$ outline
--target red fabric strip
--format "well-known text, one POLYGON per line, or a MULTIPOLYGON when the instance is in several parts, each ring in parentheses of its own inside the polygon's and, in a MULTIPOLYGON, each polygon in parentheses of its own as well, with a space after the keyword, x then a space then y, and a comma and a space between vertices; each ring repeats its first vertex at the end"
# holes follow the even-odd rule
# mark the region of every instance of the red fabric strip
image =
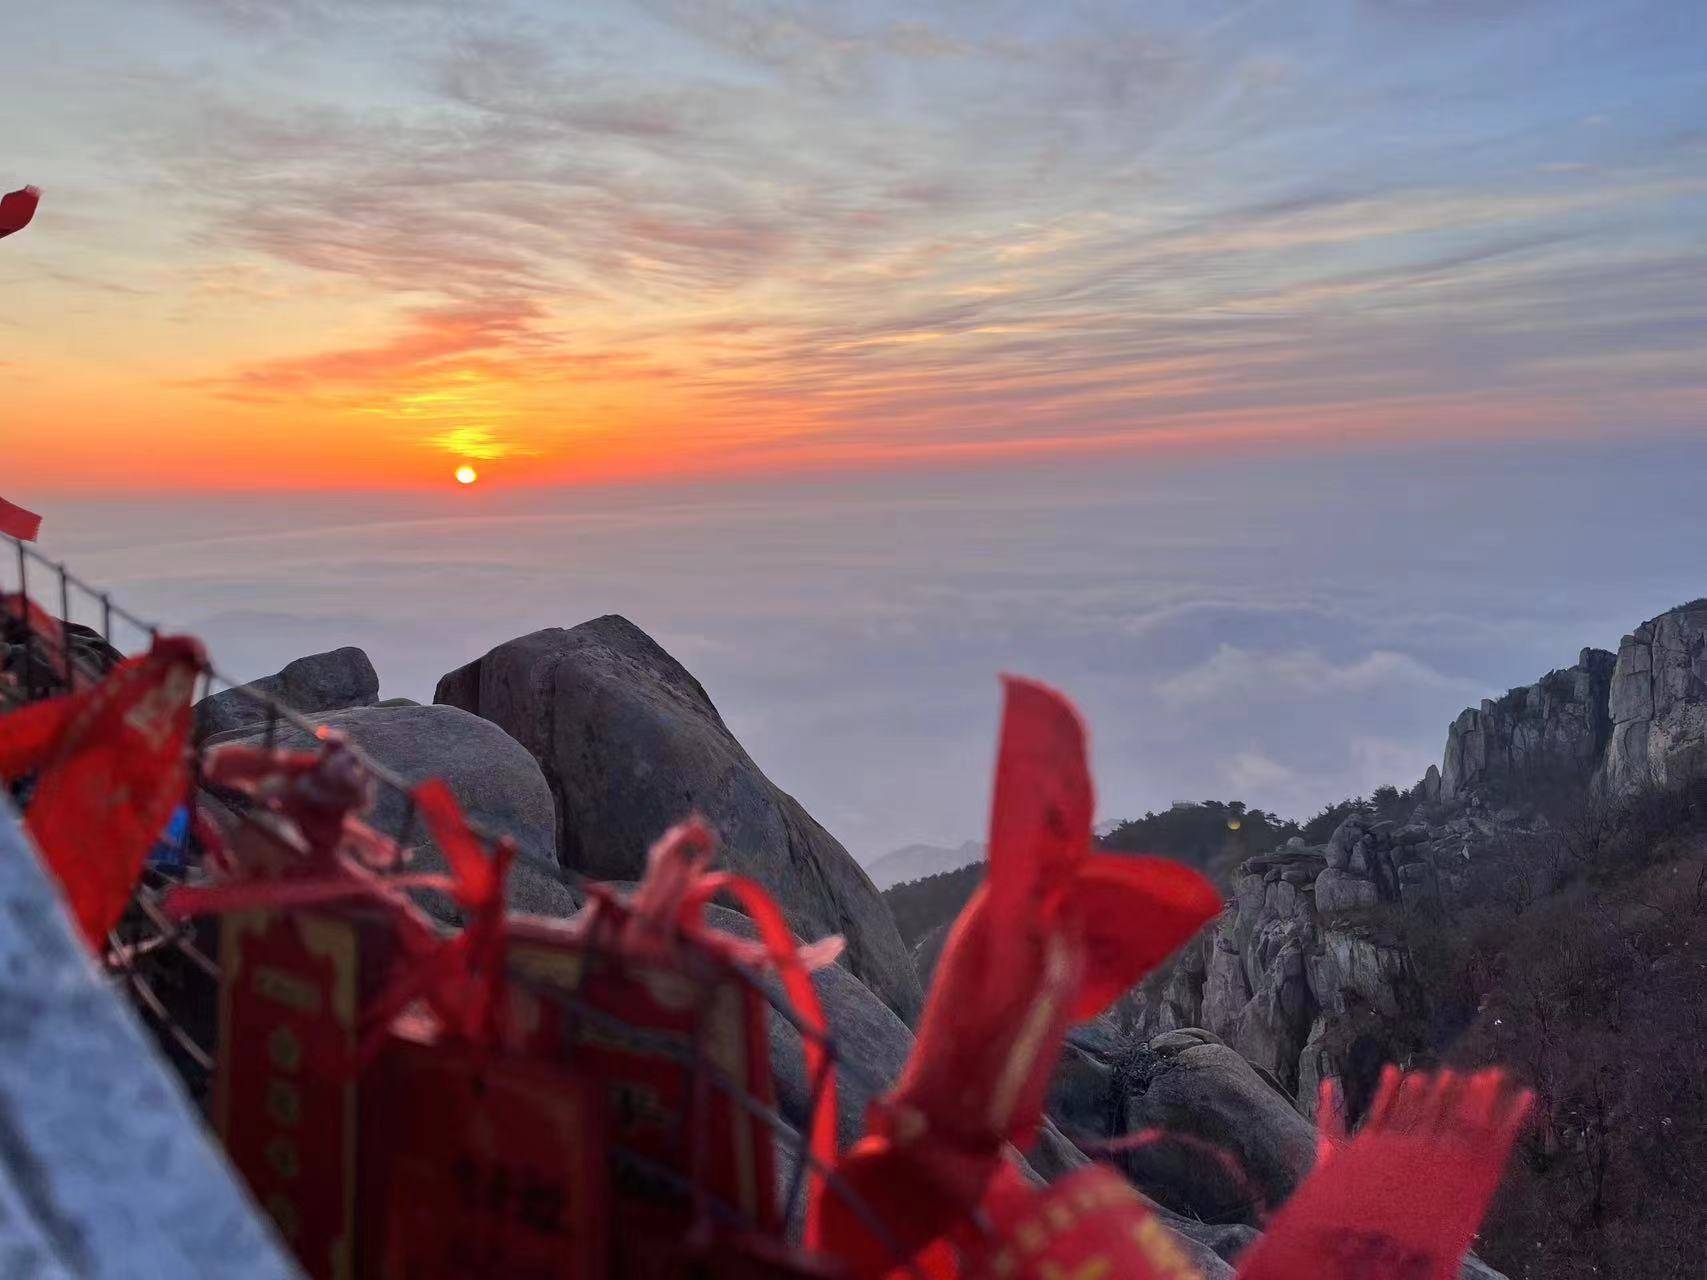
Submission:
MULTIPOLYGON (((1222 907, 1220 895, 1200 874, 1164 860, 1095 854, 1092 845, 1093 796, 1082 722, 1065 697, 1041 684, 1009 677, 996 776, 988 877, 949 932, 904 1073, 894 1089, 873 1105, 870 1134, 845 1157, 837 1172, 882 1218, 887 1235, 909 1255, 950 1233, 974 1211, 1003 1167, 1005 1145, 1027 1146, 1040 1121, 1044 1099, 1069 1022, 1092 1017, 1178 947, 1222 907)), ((881 1275, 895 1263, 886 1246, 847 1206, 832 1198, 825 1205, 826 1247, 849 1259, 858 1276, 881 1275)))
POLYGON ((1449 1072, 1403 1076, 1389 1066, 1364 1126, 1310 1175, 1240 1262, 1239 1280, 1453 1280, 1495 1193, 1512 1145, 1534 1098, 1530 1091, 1514 1089, 1497 1069, 1466 1077, 1449 1072))
MULTIPOLYGON (((837 1157, 836 1135, 837 1093, 834 1062, 827 1057, 823 1042, 830 1030, 800 949, 782 911, 759 883, 732 873, 717 873, 703 876, 684 902, 684 922, 690 922, 703 941, 709 930, 697 921, 698 910, 720 892, 728 892, 742 903, 753 920, 787 995, 807 1030, 802 1039, 808 1081, 824 1080, 809 1132, 810 1150, 822 1170, 834 1167, 837 1157)), ((819 1249, 822 1232, 822 1196, 809 1197, 804 1239, 807 1249, 819 1249)))
POLYGON ((0 497, 0 534, 5 534, 23 541, 34 541, 38 538, 41 522, 40 516, 0 497))
POLYGON ((0 718, 0 770, 8 776, 39 770, 35 793, 26 811, 26 824, 65 893, 71 911, 90 946, 99 948, 130 900, 146 857, 189 790, 188 751, 191 700, 197 677, 207 664, 200 644, 186 637, 161 637, 147 655, 124 661, 94 687, 0 718))
POLYGON ((32 220, 39 202, 40 190, 33 186, 27 186, 0 197, 0 238, 22 229, 32 220))

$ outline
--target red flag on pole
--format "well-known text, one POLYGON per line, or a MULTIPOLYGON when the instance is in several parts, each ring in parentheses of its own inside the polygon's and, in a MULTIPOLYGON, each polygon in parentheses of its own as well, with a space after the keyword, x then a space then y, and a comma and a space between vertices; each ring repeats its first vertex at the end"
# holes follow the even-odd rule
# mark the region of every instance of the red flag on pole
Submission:
POLYGON ((190 705, 196 679, 207 663, 200 643, 187 637, 163 637, 147 655, 125 660, 95 687, 33 704, 0 718, 0 778, 39 773, 25 822, 62 889, 84 936, 97 948, 125 911, 147 855, 189 789, 187 747, 190 730, 190 705))
POLYGON ((23 541, 33 541, 38 537, 41 521, 41 517, 0 497, 0 532, 23 541))
POLYGON ((0 238, 22 229, 31 221, 39 202, 40 190, 33 186, 27 186, 0 197, 0 238))

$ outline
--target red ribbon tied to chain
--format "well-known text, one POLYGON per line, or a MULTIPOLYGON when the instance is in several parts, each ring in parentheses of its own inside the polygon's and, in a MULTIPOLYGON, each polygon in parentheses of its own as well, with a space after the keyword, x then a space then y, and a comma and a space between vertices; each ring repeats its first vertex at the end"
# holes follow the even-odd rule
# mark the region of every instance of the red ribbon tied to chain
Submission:
POLYGON ((97 948, 120 919, 132 895, 148 853, 189 790, 188 747, 193 689, 207 659, 199 641, 186 637, 160 637, 147 654, 123 661, 95 686, 25 707, 0 718, 0 777, 15 778, 33 771, 39 776, 25 819, 48 867, 58 879, 85 940, 97 948))
MULTIPOLYGON (((825 1049, 830 1029, 809 974, 834 962, 845 942, 838 934, 802 946, 773 897, 760 883, 735 873, 709 870, 717 838, 697 815, 671 829, 649 849, 647 868, 641 882, 626 900, 604 885, 590 885, 593 928, 603 919, 613 924, 618 945, 631 956, 664 956, 684 941, 748 969, 774 969, 801 1024, 807 1080, 822 1081, 806 1131, 815 1167, 828 1170, 836 1159, 837 1090, 834 1063, 825 1049), (706 924, 702 909, 722 893, 736 899, 751 918, 760 937, 756 944, 706 924)), ((804 1238, 814 1248, 822 1232, 820 1196, 809 1199, 804 1238)))
POLYGON ((502 1006, 504 943, 504 881, 515 851, 512 841, 499 840, 489 857, 447 784, 436 778, 416 786, 411 795, 450 868, 450 876, 425 874, 375 875, 373 868, 396 866, 406 853, 358 816, 370 803, 371 780, 362 762, 337 735, 326 735, 318 752, 289 752, 227 743, 208 756, 207 781, 246 793, 283 821, 272 837, 286 856, 253 866, 252 859, 224 857, 226 878, 211 885, 175 888, 163 904, 168 914, 179 917, 235 911, 304 909, 360 900, 387 909, 401 950, 409 959, 363 1014, 364 1031, 355 1067, 369 1061, 388 1035, 393 1019, 418 1000, 426 1002, 447 1032, 485 1049, 495 1040, 502 1006), (448 892, 466 914, 463 929, 443 938, 404 895, 404 889, 448 892))
POLYGON ((437 884, 425 877, 394 878, 389 882, 444 888, 464 912, 463 930, 448 940, 435 941, 422 935, 404 942, 415 954, 415 964, 403 970, 363 1018, 367 1025, 360 1057, 368 1061, 383 1042, 393 1019, 417 999, 425 1001, 448 1032, 484 1051, 497 1042, 504 1008, 504 969, 506 949, 504 884, 516 851, 513 840, 499 839, 488 856, 484 842, 473 832, 449 785, 434 778, 415 788, 413 797, 450 869, 449 880, 437 884))
POLYGON ((849 1261, 858 1276, 882 1275, 954 1230, 977 1208, 1009 1145, 1028 1146, 1039 1125, 1046 1091, 1069 1023, 1093 1017, 1197 932, 1223 906, 1219 892, 1199 873, 1165 859, 1097 854, 1092 847, 1093 796, 1083 723, 1064 696, 1036 682, 1009 677, 992 812, 988 880, 963 910, 945 944, 912 1053, 897 1087, 873 1104, 868 1135, 843 1158, 837 1173, 881 1221, 888 1240, 873 1232, 838 1195, 823 1205, 824 1246, 849 1261))
POLYGON ((0 196, 0 238, 21 230, 30 222, 36 212, 41 192, 35 186, 27 186, 0 196))
POLYGON ((1321 1100, 1322 1140, 1317 1166, 1240 1262, 1238 1280, 1454 1280, 1496 1190, 1512 1146, 1533 1101, 1532 1092, 1513 1087, 1499 1069, 1467 1076, 1450 1072, 1404 1075, 1389 1065, 1362 1128, 1345 1144, 1333 1082, 1324 1082, 1321 1100))

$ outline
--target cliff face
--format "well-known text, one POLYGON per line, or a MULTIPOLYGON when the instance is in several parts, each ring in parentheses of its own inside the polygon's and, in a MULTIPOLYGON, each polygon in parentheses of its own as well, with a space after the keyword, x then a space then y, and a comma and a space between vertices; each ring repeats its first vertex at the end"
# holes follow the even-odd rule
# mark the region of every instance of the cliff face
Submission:
POLYGON ((1441 777, 1442 798, 1449 801, 1486 788, 1521 789, 1528 776, 1574 768, 1591 771, 1598 766, 1612 733, 1609 700, 1617 658, 1606 650, 1584 648, 1575 667, 1550 673, 1534 684, 1462 712, 1449 728, 1441 777))
POLYGON ((1652 782, 1667 786, 1707 774, 1707 634, 1707 599, 1673 610, 1641 626, 1621 641, 1610 691, 1611 739, 1602 770, 1605 781, 1618 792, 1629 792, 1652 782))
POLYGON ((1449 728, 1442 770, 1424 779, 1408 824, 1351 816, 1322 847, 1294 842, 1241 863, 1231 876, 1231 898, 1218 922, 1143 993, 1134 1029, 1150 1035, 1185 1027, 1205 1028, 1272 1073, 1310 1109, 1319 1078, 1340 1072, 1356 1057, 1387 1052, 1426 1013, 1408 952, 1384 918, 1455 891, 1470 864, 1534 833, 1539 820, 1528 816, 1525 795, 1551 779, 1566 778, 1626 795, 1653 783, 1670 785, 1707 775, 1707 604, 1707 599, 1663 614, 1624 638, 1618 653, 1584 648, 1576 665, 1463 712, 1449 728))
POLYGON ((1424 1013, 1405 949, 1382 921, 1382 905, 1416 907, 1436 898, 1482 844, 1500 837, 1507 824, 1459 813, 1436 821, 1404 825, 1352 815, 1324 846, 1308 846, 1299 841, 1246 861, 1234 871, 1232 899, 1215 925, 1175 963, 1138 1012, 1138 1030, 1149 1035, 1184 1027, 1205 1027, 1275 1077, 1309 1109, 1320 1078, 1341 1073, 1363 1037, 1374 1037, 1379 1051, 1395 1028, 1424 1013))
POLYGON ((1707 774, 1707 599, 1660 614, 1623 638, 1618 653, 1584 648, 1576 665, 1461 713, 1449 730, 1441 778, 1441 798, 1448 801, 1522 792, 1536 780, 1577 770, 1615 794, 1629 794, 1650 784, 1671 785, 1707 774))

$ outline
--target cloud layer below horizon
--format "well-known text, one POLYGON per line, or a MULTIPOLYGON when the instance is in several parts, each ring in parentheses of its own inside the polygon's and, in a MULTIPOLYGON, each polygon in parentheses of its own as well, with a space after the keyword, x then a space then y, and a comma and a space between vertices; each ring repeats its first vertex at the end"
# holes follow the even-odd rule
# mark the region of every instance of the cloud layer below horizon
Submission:
POLYGON ((348 486, 428 481, 470 456, 492 477, 539 481, 1006 457, 1156 445, 1203 451, 1255 440, 1600 435, 1699 428, 1707 395, 1707 102, 1698 65, 1707 19, 1698 5, 1603 1, 1334 0, 1322 3, 976 3, 825 5, 726 0, 466 6, 381 0, 62 0, 10 31, 0 61, 17 127, 0 162, 0 187, 35 181, 48 191, 36 224, 0 251, 0 385, 25 484, 348 486))
POLYGON ((539 491, 68 503, 49 508, 44 547, 142 614, 200 634, 230 675, 252 679, 304 654, 356 643, 372 654, 386 695, 430 699, 438 677, 512 637, 617 611, 644 628, 694 672, 754 759, 862 858, 917 841, 952 846, 983 835, 1003 670, 1054 682, 1080 703, 1091 729, 1102 817, 1133 816, 1176 800, 1241 799, 1296 817, 1385 783, 1408 786, 1441 757, 1448 722, 1465 706, 1574 662, 1582 645, 1616 648, 1620 635, 1663 610, 1707 593, 1707 507, 1700 501, 1707 440, 1491 448, 1331 458, 1060 464, 981 474, 539 491))

